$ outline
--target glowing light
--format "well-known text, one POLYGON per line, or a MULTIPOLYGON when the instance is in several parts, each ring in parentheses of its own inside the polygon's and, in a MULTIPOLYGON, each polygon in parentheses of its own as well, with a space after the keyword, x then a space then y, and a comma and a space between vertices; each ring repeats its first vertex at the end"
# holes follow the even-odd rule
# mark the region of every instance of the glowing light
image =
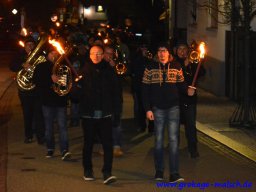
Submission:
POLYGON ((201 59, 204 58, 205 54, 205 43, 203 42, 201 42, 199 46, 200 53, 200 57, 201 59))
POLYGON ((97 8, 97 12, 103 12, 103 6, 102 5, 98 5, 97 8))
POLYGON ((91 9, 89 8, 85 8, 84 10, 84 14, 87 15, 91 15, 91 9))
POLYGON ((57 51, 62 55, 66 53, 65 52, 59 42, 54 39, 53 40, 49 39, 49 43, 52 44, 55 48, 56 46, 57 51))
POLYGON ((13 9, 12 12, 15 16, 18 12, 16 9, 13 9))
POLYGON ((26 28, 22 28, 21 33, 22 36, 27 36, 28 34, 27 33, 27 29, 26 28))
POLYGON ((104 41, 104 44, 108 44, 109 42, 109 40, 107 39, 102 40, 104 41))
POLYGON ((24 42, 20 40, 19 43, 19 44, 21 47, 25 47, 25 46, 24 42))
POLYGON ((55 23, 57 27, 60 27, 61 24, 58 22, 55 23))

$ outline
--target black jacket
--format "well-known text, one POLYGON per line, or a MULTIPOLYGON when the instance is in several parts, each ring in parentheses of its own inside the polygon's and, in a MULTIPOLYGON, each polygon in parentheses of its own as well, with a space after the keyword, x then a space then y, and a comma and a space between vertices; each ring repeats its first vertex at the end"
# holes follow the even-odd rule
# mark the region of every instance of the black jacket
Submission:
MULTIPOLYGON (((196 63, 190 63, 186 66, 185 67, 184 60, 185 59, 181 59, 177 57, 176 59, 181 65, 185 80, 188 86, 192 84, 194 76, 195 75, 198 64, 196 63)), ((188 96, 187 94, 181 94, 181 96, 180 103, 183 104, 189 105, 190 104, 196 104, 197 102, 197 93, 195 92, 196 93, 192 96, 188 96)), ((205 75, 205 73, 206 73, 204 68, 202 64, 199 69, 198 75, 197 77, 197 81, 195 83, 197 84, 199 78, 205 75)))
POLYGON ((118 86, 118 80, 117 76, 114 71, 107 62, 103 61, 97 64, 93 64, 91 60, 88 60, 85 64, 81 73, 83 77, 81 81, 80 106, 81 116, 93 117, 94 111, 98 110, 102 111, 102 116, 105 116, 113 114, 120 114, 121 110, 121 101, 120 90, 118 86))
POLYGON ((33 80, 36 86, 38 93, 40 96, 43 105, 53 107, 66 107, 67 105, 67 96, 60 96, 56 93, 54 91, 52 87, 53 86, 53 82, 51 78, 53 65, 50 61, 48 61, 38 64, 34 72, 33 80))

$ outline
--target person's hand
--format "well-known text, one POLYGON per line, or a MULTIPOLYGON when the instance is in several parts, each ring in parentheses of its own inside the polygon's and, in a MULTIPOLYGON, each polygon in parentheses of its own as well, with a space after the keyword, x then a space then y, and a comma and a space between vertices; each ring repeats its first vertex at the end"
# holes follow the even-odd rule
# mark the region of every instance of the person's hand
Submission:
POLYGON ((152 111, 147 111, 146 113, 146 117, 150 120, 154 120, 154 115, 152 111))
POLYGON ((188 91, 187 89, 188 96, 193 96, 195 94, 196 88, 197 87, 189 86, 188 87, 188 91))

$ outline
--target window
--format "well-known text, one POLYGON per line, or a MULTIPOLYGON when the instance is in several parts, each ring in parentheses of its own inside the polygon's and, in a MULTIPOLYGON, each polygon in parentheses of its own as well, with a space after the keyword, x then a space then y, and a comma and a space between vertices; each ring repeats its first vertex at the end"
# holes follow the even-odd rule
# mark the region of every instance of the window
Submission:
POLYGON ((211 28, 217 28, 218 26, 218 0, 209 0, 209 5, 208 12, 209 10, 208 23, 208 27, 211 28))
POLYGON ((197 23, 197 0, 192 0, 192 7, 190 12, 191 16, 191 23, 192 25, 197 23))

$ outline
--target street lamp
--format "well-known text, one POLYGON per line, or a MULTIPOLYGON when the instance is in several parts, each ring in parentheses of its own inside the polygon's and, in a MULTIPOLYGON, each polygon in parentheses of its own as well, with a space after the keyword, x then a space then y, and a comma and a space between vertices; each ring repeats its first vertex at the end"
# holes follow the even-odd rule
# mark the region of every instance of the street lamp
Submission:
POLYGON ((13 9, 12 12, 15 16, 18 12, 17 9, 13 9))

